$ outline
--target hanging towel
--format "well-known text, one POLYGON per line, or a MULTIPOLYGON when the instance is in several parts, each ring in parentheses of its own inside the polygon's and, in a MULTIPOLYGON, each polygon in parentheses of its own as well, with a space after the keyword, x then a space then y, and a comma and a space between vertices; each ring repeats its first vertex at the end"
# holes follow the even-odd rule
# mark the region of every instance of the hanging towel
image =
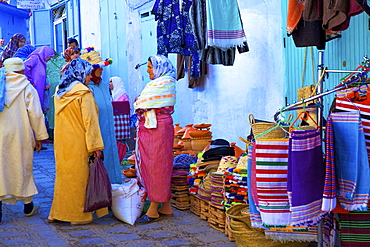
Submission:
POLYGON ((337 186, 337 199, 341 206, 342 207, 348 210, 366 211, 369 197, 370 183, 369 164, 367 156, 364 133, 361 122, 360 113, 358 112, 344 112, 332 113, 332 121, 334 137, 335 157, 336 176, 337 186))
POLYGON ((242 25, 239 10, 238 4, 237 0, 216 0, 218 1, 207 0, 207 45, 223 49, 227 49, 231 47, 242 46, 246 39, 244 31, 242 25))
POLYGON ((252 159, 253 145, 255 144, 249 144, 248 147, 248 157, 247 155, 248 163, 248 171, 248 182, 247 180, 249 192, 248 195, 249 206, 250 214, 251 226, 254 227, 258 228, 262 228, 262 221, 260 213, 255 204, 255 202, 252 196, 251 189, 252 184, 251 181, 252 175, 251 177, 252 165, 252 159))
POLYGON ((256 181, 258 200, 258 204, 263 224, 267 228, 286 228, 290 223, 291 214, 290 209, 287 190, 288 149, 289 141, 288 139, 256 139, 256 181))
POLYGON ((292 213, 291 216, 291 225, 307 226, 308 227, 317 225, 325 213, 321 209, 325 175, 325 169, 323 160, 320 130, 314 128, 314 130, 292 131, 289 143, 288 179, 287 183, 287 187, 289 198, 291 205, 290 209, 292 213))
POLYGON ((336 186, 335 165, 334 142, 334 136, 333 134, 332 119, 330 115, 326 124, 326 146, 325 150, 326 156, 325 162, 326 168, 325 175, 325 179, 323 195, 322 211, 330 212, 335 209, 337 201, 336 200, 336 186))

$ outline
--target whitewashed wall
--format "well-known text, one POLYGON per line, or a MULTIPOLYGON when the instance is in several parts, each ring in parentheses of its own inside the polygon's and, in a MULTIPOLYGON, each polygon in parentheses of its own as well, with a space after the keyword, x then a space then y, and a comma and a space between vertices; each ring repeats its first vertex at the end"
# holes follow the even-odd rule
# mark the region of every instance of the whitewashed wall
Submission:
POLYGON ((99 0, 80 0, 81 12, 81 45, 80 43, 81 48, 84 48, 93 46, 96 50, 101 51, 101 43, 100 20, 100 13, 99 0))
MULTIPOLYGON (((283 77, 284 71, 282 51, 281 8, 281 1, 267 0, 257 0, 253 1, 239 1, 239 5, 246 35, 248 40, 250 51, 246 53, 236 54, 234 66, 209 65, 209 73, 202 88, 188 89, 187 77, 177 82, 177 100, 175 120, 182 126, 191 123, 212 123, 213 138, 224 138, 231 142, 237 142, 238 146, 245 148, 244 143, 238 139, 239 135, 244 138, 249 134, 250 128, 248 117, 251 112, 257 119, 272 120, 274 113, 283 106, 283 77)), ((144 85, 142 79, 142 73, 146 73, 146 67, 138 70, 133 69, 136 64, 142 61, 140 27, 140 11, 151 8, 153 1, 139 9, 127 8, 127 29, 128 75, 127 90, 132 101, 140 93, 144 85)), ((97 14, 89 8, 84 8, 81 14, 82 38, 84 46, 93 45, 97 47, 98 39, 92 39, 99 36, 96 18, 97 14)), ((93 6, 99 0, 81 0, 81 6, 93 6)))

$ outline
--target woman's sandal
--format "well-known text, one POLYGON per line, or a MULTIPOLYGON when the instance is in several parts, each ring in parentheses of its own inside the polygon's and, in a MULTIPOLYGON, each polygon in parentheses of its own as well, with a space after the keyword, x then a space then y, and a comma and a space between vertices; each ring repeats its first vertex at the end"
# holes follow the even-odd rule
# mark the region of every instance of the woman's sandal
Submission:
POLYGON ((72 226, 85 225, 93 222, 92 221, 92 220, 88 221, 76 222, 70 222, 71 227, 72 226))
POLYGON ((159 217, 173 217, 174 216, 173 212, 172 214, 166 214, 159 212, 157 213, 161 216, 159 217))
POLYGON ((135 221, 135 225, 139 225, 148 224, 153 222, 161 220, 160 219, 160 217, 154 218, 150 217, 146 215, 144 215, 142 216, 135 221))
POLYGON ((53 223, 57 222, 57 220, 50 216, 48 216, 48 223, 53 223))

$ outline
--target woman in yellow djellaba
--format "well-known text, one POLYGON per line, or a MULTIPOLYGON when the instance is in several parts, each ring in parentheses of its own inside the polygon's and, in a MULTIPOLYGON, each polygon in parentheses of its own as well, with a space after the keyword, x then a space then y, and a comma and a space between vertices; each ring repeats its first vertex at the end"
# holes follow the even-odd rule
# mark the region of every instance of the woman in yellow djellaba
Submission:
MULTIPOLYGON (((52 207, 48 218, 49 222, 53 222, 57 220, 71 222, 71 225, 76 225, 87 224, 93 221, 93 216, 91 212, 83 212, 86 194, 86 188, 88 181, 89 173, 88 158, 90 154, 101 157, 101 151, 104 147, 100 131, 97 107, 92 92, 87 86, 91 77, 92 65, 88 62, 80 58, 76 58, 70 63, 62 77, 54 98, 55 108, 55 120, 54 143, 56 166, 56 174, 52 207)), ((105 208, 95 211, 99 217, 108 213, 108 209, 105 208)))

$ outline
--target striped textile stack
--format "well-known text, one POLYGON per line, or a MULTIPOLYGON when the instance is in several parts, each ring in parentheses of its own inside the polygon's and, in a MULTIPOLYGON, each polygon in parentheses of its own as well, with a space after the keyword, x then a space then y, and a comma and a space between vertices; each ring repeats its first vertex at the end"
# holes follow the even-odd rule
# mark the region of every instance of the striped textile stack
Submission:
POLYGON ((224 195, 224 200, 223 205, 226 210, 234 205, 241 204, 247 204, 248 200, 247 176, 247 169, 235 168, 230 168, 229 171, 225 173, 224 190, 223 197, 224 195))
POLYGON ((352 211, 347 214, 339 214, 340 238, 342 247, 362 247, 367 246, 370 242, 370 211, 352 211))
POLYGON ((223 202, 223 197, 222 192, 224 187, 223 186, 223 174, 217 173, 211 173, 210 176, 211 197, 210 201, 210 205, 220 209, 223 209, 222 200, 223 202))

